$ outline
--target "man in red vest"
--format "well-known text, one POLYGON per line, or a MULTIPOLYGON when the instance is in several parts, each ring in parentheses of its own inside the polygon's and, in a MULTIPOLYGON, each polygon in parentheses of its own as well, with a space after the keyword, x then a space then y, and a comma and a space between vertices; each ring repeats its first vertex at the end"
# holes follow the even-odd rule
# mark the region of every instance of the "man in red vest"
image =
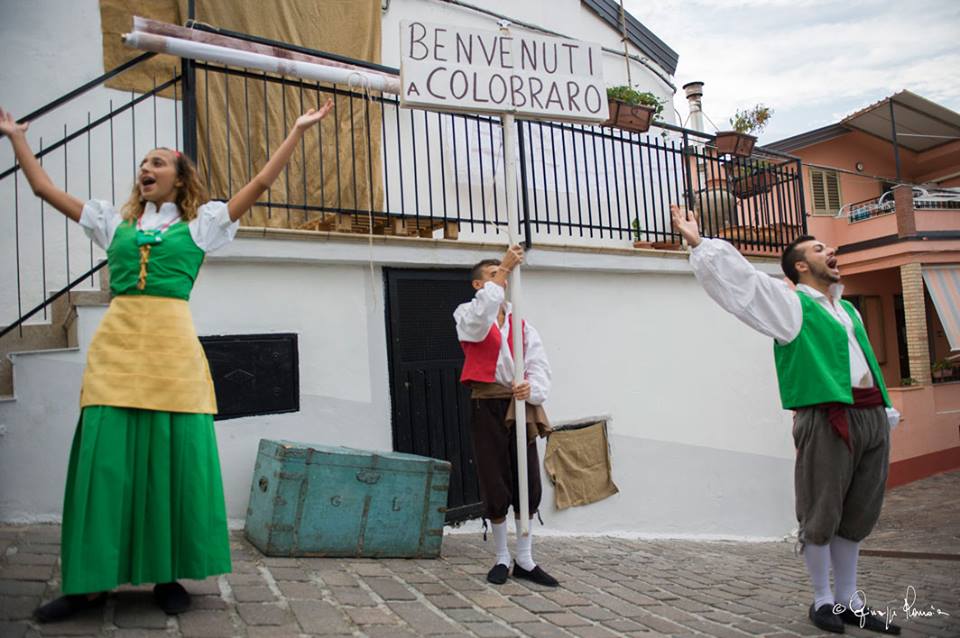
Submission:
POLYGON ((514 400, 525 400, 528 425, 527 449, 528 499, 530 517, 536 513, 541 499, 541 488, 536 436, 550 429, 542 407, 550 388, 551 371, 539 334, 529 323, 523 321, 523 341, 525 381, 515 385, 512 346, 513 325, 510 304, 504 301, 507 278, 512 269, 522 261, 524 250, 518 245, 508 249, 502 260, 483 260, 472 268, 472 285, 476 292, 473 300, 460 305, 454 313, 458 336, 466 357, 460 381, 471 386, 471 425, 475 460, 485 517, 491 520, 496 549, 496 563, 486 576, 489 582, 500 585, 506 582, 511 561, 507 543, 507 511, 512 505, 517 525, 517 542, 513 576, 548 586, 557 586, 558 582, 534 562, 532 555, 532 533, 522 537, 519 524, 520 498, 518 484, 514 400))
POLYGON ((808 615, 812 623, 821 630, 844 634, 844 623, 895 636, 901 630, 888 617, 867 607, 857 587, 857 567, 860 543, 872 530, 880 515, 889 460, 890 430, 900 415, 892 408, 881 372, 858 311, 842 297, 843 288, 835 249, 805 234, 787 245, 781 259, 782 269, 795 288, 756 269, 726 240, 701 238, 695 214, 689 220, 681 207, 671 206, 673 224, 691 247, 690 264, 695 275, 710 297, 745 324, 774 339, 774 356, 783 408, 795 411, 793 433, 796 448, 795 479, 796 512, 805 563, 815 593, 808 615), (829 586, 832 567, 835 591, 829 586))

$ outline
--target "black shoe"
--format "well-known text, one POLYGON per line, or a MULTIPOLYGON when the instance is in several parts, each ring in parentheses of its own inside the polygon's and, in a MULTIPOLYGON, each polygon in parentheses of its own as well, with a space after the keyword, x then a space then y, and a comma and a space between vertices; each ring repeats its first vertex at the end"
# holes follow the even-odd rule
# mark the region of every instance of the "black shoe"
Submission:
POLYGON ((499 585, 504 584, 507 580, 509 572, 509 566, 499 563, 490 569, 487 575, 487 581, 493 584, 499 585))
POLYGON ((813 624, 820 629, 828 632, 837 633, 846 633, 843 622, 838 615, 834 614, 832 604, 825 604, 816 609, 814 604, 810 606, 809 613, 809 617, 813 624))
POLYGON ((527 570, 523 568, 516 563, 514 563, 512 575, 516 578, 525 579, 544 586, 551 587, 556 587, 559 585, 558 581, 543 570, 538 566, 534 566, 533 570, 527 570))
POLYGON ((191 602, 190 596, 183 586, 176 582, 156 584, 153 590, 156 603, 165 613, 172 615, 181 613, 189 609, 191 602))
POLYGON ((104 591, 91 600, 87 594, 73 595, 64 595, 37 608, 33 613, 36 620, 41 623, 58 622, 71 617, 83 611, 103 606, 107 599, 107 595, 104 591))
POLYGON ((900 627, 888 622, 885 617, 878 616, 870 607, 865 607, 855 612, 851 609, 845 608, 843 612, 838 615, 842 622, 851 625, 857 626, 870 631, 893 635, 900 635, 901 631, 900 627))

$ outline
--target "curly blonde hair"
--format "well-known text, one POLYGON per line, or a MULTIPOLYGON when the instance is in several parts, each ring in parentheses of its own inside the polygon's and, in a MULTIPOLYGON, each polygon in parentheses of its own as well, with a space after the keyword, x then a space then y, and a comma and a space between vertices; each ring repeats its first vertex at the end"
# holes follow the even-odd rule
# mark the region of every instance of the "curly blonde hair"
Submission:
MULTIPOLYGON (((196 218, 198 208, 209 199, 207 188, 201 181, 200 174, 192 160, 180 152, 166 147, 159 147, 153 150, 163 150, 169 152, 175 156, 177 177, 182 184, 177 190, 175 202, 179 209, 183 220, 190 221, 196 218)), ((138 181, 135 181, 130 197, 124 205, 122 211, 124 220, 135 221, 142 215, 145 209, 146 202, 141 196, 138 181)))

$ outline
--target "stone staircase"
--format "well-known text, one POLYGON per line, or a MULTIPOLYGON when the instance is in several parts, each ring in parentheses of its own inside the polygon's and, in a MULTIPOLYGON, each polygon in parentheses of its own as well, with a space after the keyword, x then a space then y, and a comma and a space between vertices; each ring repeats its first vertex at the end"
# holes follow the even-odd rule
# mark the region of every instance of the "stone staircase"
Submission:
POLYGON ((16 353, 73 348, 77 348, 77 306, 107 305, 110 300, 108 271, 105 266, 97 274, 99 289, 89 290, 69 291, 51 302, 47 308, 47 322, 27 323, 0 338, 0 399, 12 399, 15 393, 13 369, 13 363, 9 355, 16 353))

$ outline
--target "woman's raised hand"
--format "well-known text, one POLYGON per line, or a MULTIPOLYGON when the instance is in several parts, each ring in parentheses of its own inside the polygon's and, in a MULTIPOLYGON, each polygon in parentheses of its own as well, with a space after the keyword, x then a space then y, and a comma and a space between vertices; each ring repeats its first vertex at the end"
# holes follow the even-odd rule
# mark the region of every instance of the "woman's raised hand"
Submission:
POLYGON ((10 137, 18 133, 24 133, 27 131, 29 124, 25 123, 21 124, 16 122, 12 114, 0 108, 0 133, 10 137))
POLYGON ((302 132, 314 125, 324 118, 330 111, 333 107, 333 103, 332 99, 328 99, 320 109, 310 109, 296 120, 295 127, 302 132))

